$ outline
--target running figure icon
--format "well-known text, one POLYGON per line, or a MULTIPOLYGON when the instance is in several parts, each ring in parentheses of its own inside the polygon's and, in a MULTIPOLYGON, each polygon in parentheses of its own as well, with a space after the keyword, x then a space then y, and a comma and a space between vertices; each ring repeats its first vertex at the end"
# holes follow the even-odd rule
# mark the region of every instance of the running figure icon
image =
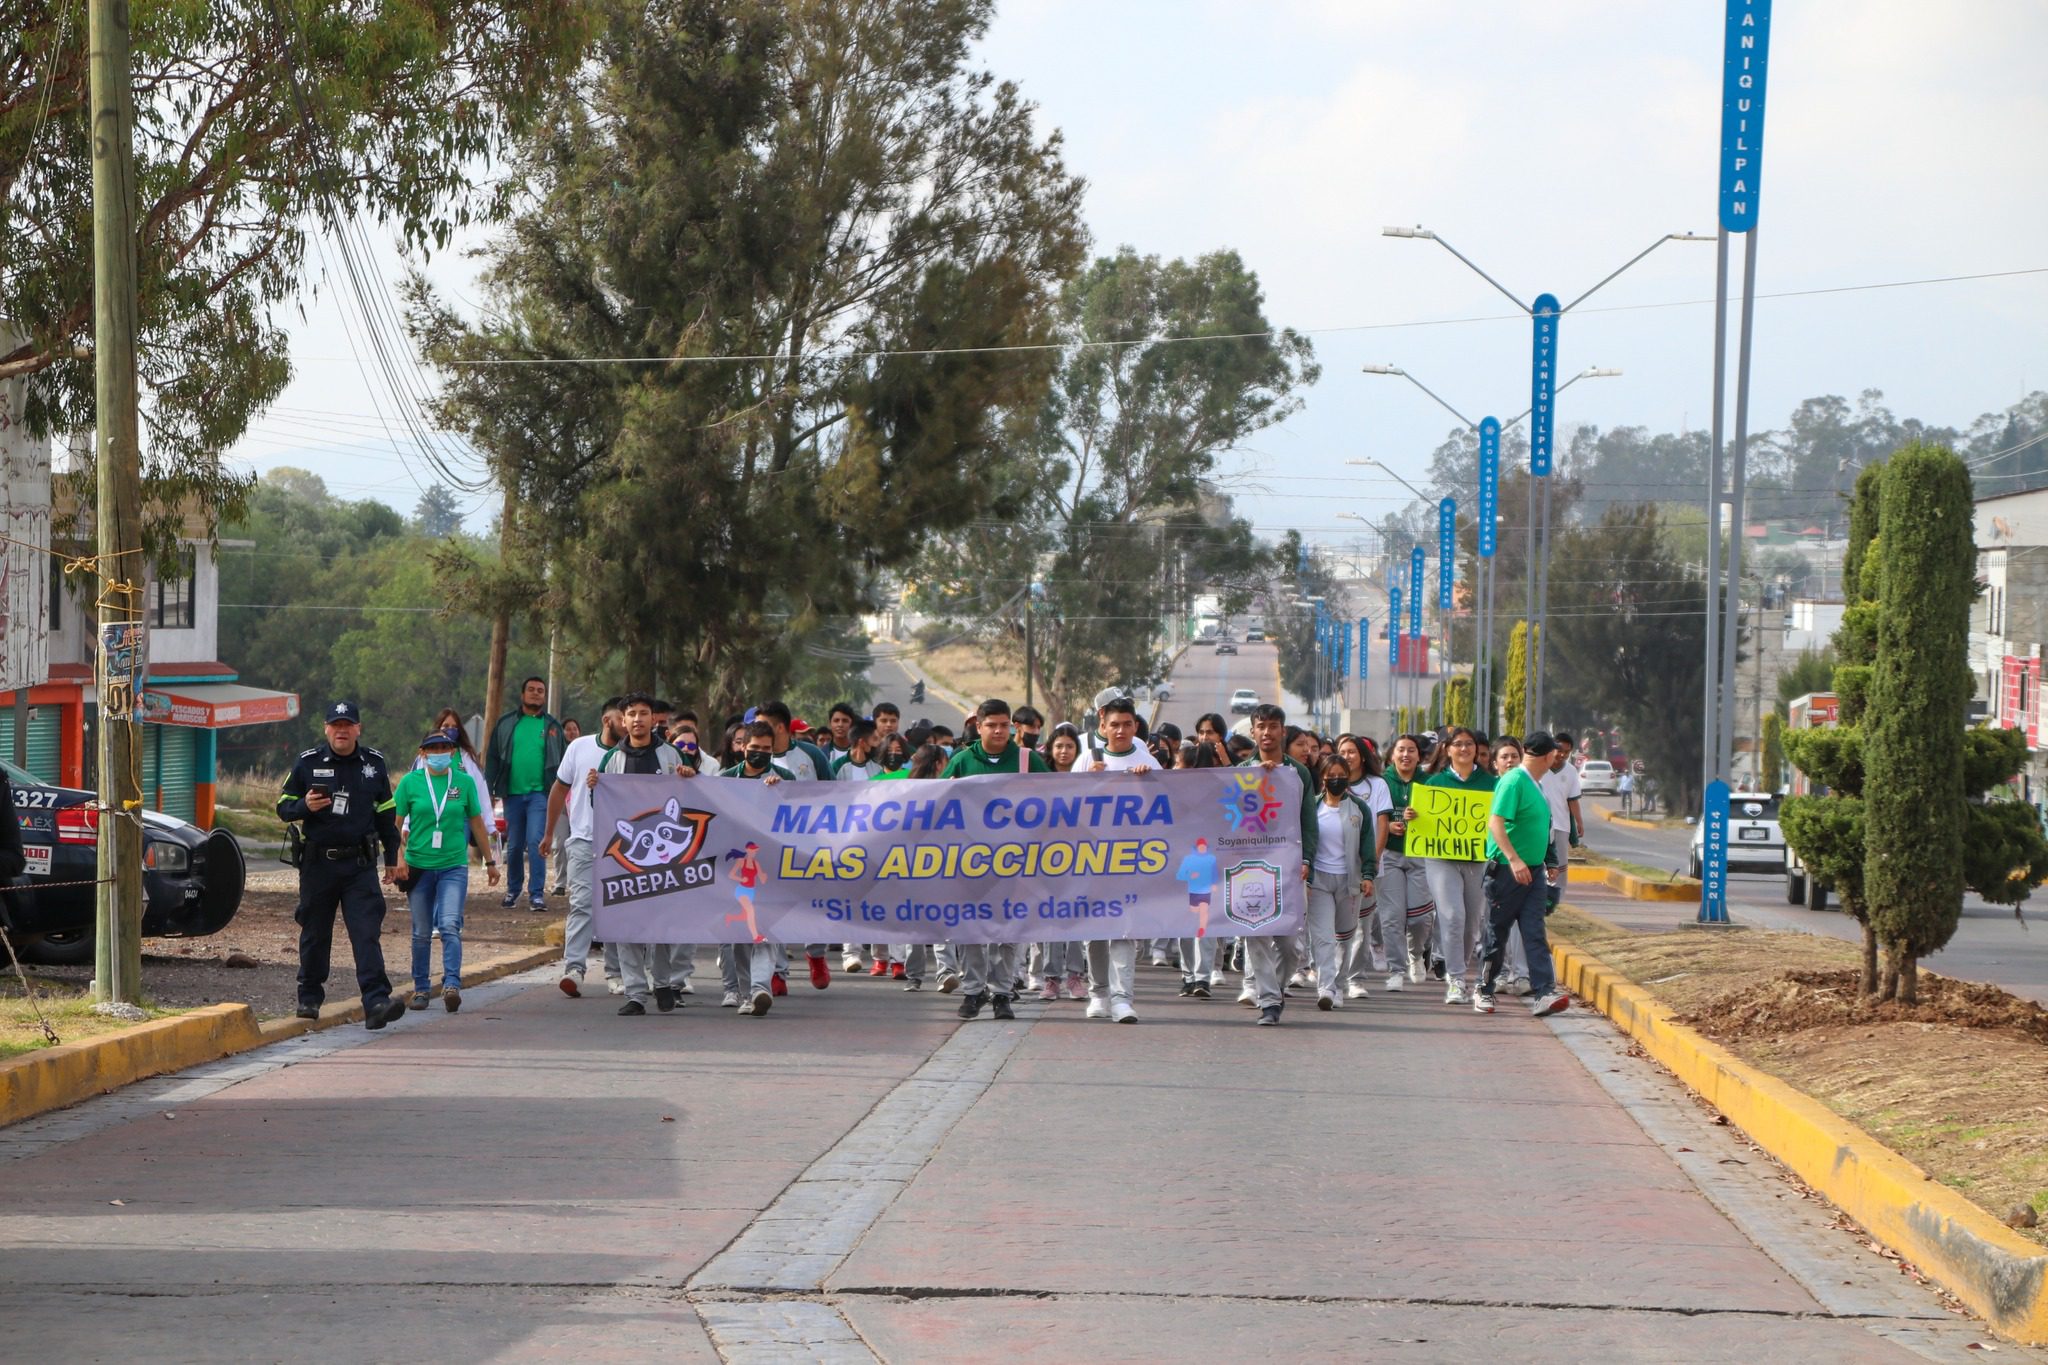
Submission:
POLYGON ((1175 874, 1175 879, 1188 884, 1190 912, 1197 916, 1198 924, 1195 937, 1200 938, 1206 937, 1213 889, 1217 877, 1218 865, 1215 856, 1209 853, 1206 838, 1197 838, 1194 850, 1183 858, 1175 874))
POLYGON ((762 943, 767 940, 758 930, 754 898, 761 871, 757 857, 758 847, 756 843, 748 842, 742 850, 730 850, 725 858, 729 864, 737 860, 739 865, 734 876, 734 893, 742 908, 740 912, 726 916, 726 923, 744 922, 753 943, 762 943))

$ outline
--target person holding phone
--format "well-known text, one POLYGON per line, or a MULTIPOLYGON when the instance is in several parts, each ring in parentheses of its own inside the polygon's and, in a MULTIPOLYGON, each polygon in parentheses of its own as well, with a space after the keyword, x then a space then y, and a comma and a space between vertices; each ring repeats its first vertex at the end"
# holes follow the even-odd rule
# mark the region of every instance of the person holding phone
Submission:
POLYGON ((336 701, 325 711, 324 742, 303 752, 287 776, 276 807, 280 820, 305 826, 305 850, 299 871, 300 893, 295 918, 300 926, 297 1015, 317 1019, 324 1001, 335 916, 338 908, 351 943, 367 1029, 376 1030, 403 1016, 407 1002, 393 997, 379 939, 386 907, 375 869, 381 844, 385 884, 395 883, 399 858, 399 836, 392 786, 383 754, 360 743, 360 711, 352 701, 336 701))

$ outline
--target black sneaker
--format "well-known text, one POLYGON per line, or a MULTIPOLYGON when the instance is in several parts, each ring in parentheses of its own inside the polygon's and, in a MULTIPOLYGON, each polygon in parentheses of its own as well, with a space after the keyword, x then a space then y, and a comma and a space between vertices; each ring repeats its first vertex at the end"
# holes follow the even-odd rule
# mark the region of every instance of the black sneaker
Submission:
POLYGON ((1198 980, 1192 984, 1191 993, 1195 998, 1204 999, 1211 999, 1211 988, 1207 980, 1198 980))
POLYGON ((547 913, 548 907, 546 900, 542 897, 535 897, 530 900, 530 910, 534 913, 547 913))
POLYGON ((371 1030, 379 1030, 404 1016, 408 1007, 404 999, 393 997, 377 1006, 366 1009, 365 1028, 371 1030))
POLYGON ((617 1010, 619 1016, 643 1016, 646 1012, 645 1006, 636 1001, 629 1000, 617 1010))
POLYGON ((998 994, 992 997, 992 1017, 998 1020, 1014 1020, 1016 1017, 1011 1004, 1011 995, 998 994))
POLYGON ((510 909, 516 906, 518 899, 518 893, 508 893, 500 900, 501 908, 506 909, 510 909))
POLYGON ((660 1012, 670 1012, 675 1008, 677 1001, 677 993, 672 987, 660 986, 654 988, 653 994, 656 1007, 660 1012))
POLYGON ((977 1018, 986 1000, 986 995, 978 991, 966 995, 961 1002, 957 1011, 959 1017, 964 1020, 971 1020, 977 1018))
POLYGON ((1281 1006, 1268 1006, 1260 1009, 1257 1024, 1261 1026, 1276 1026, 1280 1022, 1281 1012, 1281 1006))
POLYGON ((309 1020, 317 1020, 320 1014, 320 1006, 301 1004, 295 1012, 297 1018, 309 1020))
POLYGON ((1440 981, 1445 979, 1445 961, 1441 956, 1432 955, 1429 959, 1429 973, 1432 978, 1440 981))

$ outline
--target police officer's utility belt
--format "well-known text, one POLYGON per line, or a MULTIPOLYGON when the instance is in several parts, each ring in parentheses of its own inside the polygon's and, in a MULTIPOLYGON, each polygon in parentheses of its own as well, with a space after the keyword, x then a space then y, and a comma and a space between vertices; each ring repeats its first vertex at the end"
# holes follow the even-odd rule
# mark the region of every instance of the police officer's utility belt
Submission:
POLYGON ((368 855, 361 846, 342 846, 335 847, 309 848, 306 853, 309 858, 327 861, 368 861, 368 855))

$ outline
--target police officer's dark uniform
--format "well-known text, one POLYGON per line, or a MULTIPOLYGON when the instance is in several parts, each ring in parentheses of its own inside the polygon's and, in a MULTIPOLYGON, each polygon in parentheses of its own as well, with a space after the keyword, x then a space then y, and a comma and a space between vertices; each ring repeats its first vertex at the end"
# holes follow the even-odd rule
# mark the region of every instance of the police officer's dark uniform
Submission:
MULTIPOLYGON (((326 741, 302 753, 287 777, 276 808, 282 821, 303 823, 305 844, 300 868, 298 1010, 300 1017, 315 1017, 324 999, 337 905, 352 946, 367 1028, 377 1029, 404 1013, 405 1001, 393 998, 379 938, 387 905, 379 883, 377 852, 381 843, 383 866, 396 866, 400 840, 391 780, 382 753, 359 743, 347 756, 337 755, 326 741), (326 787, 332 804, 318 811, 308 809, 304 798, 314 786, 326 787)), ((330 705, 323 721, 360 723, 358 707, 347 701, 330 705)))

